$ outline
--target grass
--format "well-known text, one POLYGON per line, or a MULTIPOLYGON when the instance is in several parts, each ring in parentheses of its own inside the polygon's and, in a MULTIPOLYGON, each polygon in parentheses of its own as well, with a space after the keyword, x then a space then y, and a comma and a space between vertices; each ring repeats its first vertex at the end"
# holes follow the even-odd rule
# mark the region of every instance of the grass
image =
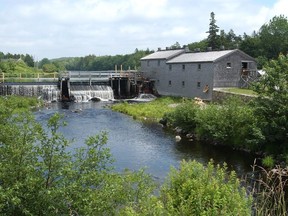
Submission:
POLYGON ((228 92, 238 94, 253 95, 253 96, 257 95, 257 93, 250 89, 238 88, 222 88, 224 89, 220 89, 226 92, 228 92))
POLYGON ((165 113, 172 111, 174 109, 173 106, 168 105, 180 103, 184 100, 183 99, 179 97, 160 97, 153 101, 145 103, 136 103, 130 104, 126 102, 113 105, 112 110, 120 112, 131 116, 135 119, 142 120, 147 120, 158 121, 163 117, 165 113))

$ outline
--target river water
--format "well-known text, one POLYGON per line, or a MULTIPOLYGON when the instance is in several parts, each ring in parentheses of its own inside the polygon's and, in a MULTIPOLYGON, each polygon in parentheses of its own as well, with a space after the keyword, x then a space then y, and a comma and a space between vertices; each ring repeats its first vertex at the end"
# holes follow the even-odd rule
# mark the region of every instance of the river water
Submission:
POLYGON ((221 147, 197 142, 193 142, 183 139, 179 142, 175 142, 175 134, 163 129, 160 124, 142 123, 134 120, 130 117, 120 113, 112 111, 108 106, 113 102, 88 102, 86 103, 53 103, 47 108, 35 112, 36 120, 44 124, 55 112, 62 113, 68 125, 60 129, 67 139, 74 139, 71 148, 83 146, 85 139, 89 136, 97 134, 101 131, 108 131, 108 140, 107 147, 109 147, 115 161, 113 165, 117 171, 121 171, 127 168, 133 170, 137 170, 144 167, 155 179, 163 180, 167 175, 171 166, 178 167, 181 160, 196 160, 205 164, 212 158, 217 163, 227 162, 229 169, 236 171, 239 176, 245 175, 247 173, 251 172, 251 166, 255 158, 248 153, 235 151, 221 147))

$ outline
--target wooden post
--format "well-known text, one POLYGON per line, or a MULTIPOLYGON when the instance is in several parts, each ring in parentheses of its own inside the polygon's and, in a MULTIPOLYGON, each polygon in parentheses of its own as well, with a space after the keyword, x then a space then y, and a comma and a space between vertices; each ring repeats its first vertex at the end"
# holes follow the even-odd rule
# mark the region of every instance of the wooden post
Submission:
POLYGON ((130 80, 131 79, 127 78, 127 84, 126 89, 127 87, 126 92, 126 93, 129 97, 131 92, 130 87, 130 80))
POLYGON ((120 78, 119 76, 118 81, 118 95, 120 98, 121 94, 121 88, 120 83, 121 85, 120 78))

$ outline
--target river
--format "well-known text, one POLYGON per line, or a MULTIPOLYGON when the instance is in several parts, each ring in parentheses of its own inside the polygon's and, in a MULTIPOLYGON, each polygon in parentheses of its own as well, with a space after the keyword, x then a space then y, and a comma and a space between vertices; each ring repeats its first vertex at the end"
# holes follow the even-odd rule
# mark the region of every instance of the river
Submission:
POLYGON ((43 124, 56 112, 62 113, 68 125, 59 130, 69 139, 75 139, 70 148, 83 146, 84 141, 88 136, 97 134, 101 131, 108 131, 108 140, 107 147, 109 147, 115 161, 113 165, 117 171, 121 171, 127 168, 133 170, 137 170, 144 167, 155 179, 163 180, 167 175, 171 166, 178 167, 181 160, 196 160, 205 164, 212 158, 217 163, 223 164, 223 162, 227 162, 229 170, 235 170, 239 176, 249 173, 254 160, 253 156, 247 153, 216 146, 206 144, 195 141, 191 142, 183 138, 180 142, 175 142, 175 134, 163 129, 160 124, 152 123, 142 123, 134 120, 130 117, 120 113, 112 111, 108 106, 113 102, 88 102, 86 103, 51 103, 48 108, 43 108, 35 113, 36 120, 43 124))

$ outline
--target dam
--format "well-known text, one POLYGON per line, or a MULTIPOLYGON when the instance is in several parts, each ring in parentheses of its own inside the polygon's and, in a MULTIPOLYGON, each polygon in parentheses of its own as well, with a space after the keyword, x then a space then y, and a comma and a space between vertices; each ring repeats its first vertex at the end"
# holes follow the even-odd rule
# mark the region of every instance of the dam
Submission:
POLYGON ((0 95, 9 95, 32 96, 38 97, 46 101, 67 101, 82 102, 90 100, 111 100, 115 98, 128 98, 137 95, 141 90, 144 80, 143 76, 137 70, 119 71, 120 72, 114 71, 68 71, 56 74, 49 77, 43 77, 38 74, 34 76, 29 75, 29 78, 23 74, 19 75, 16 77, 3 77, 0 84, 0 95))

